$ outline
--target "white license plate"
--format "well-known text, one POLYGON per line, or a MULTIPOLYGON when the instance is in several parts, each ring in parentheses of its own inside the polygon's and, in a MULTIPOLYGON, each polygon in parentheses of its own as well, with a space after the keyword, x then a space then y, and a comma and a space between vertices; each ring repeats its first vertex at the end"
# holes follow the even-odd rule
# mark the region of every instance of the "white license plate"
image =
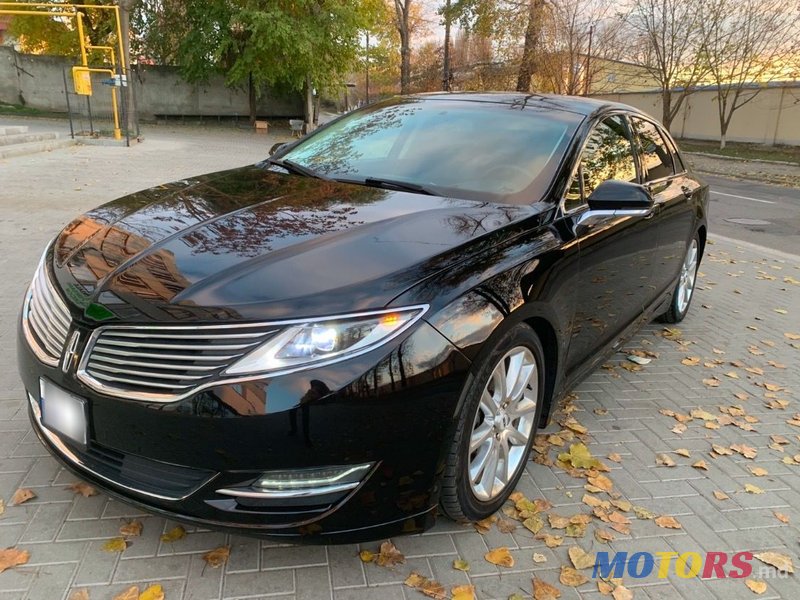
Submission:
POLYGON ((87 424, 85 400, 71 394, 45 379, 40 379, 41 412, 43 425, 54 432, 63 435, 80 444, 85 446, 87 442, 87 424))

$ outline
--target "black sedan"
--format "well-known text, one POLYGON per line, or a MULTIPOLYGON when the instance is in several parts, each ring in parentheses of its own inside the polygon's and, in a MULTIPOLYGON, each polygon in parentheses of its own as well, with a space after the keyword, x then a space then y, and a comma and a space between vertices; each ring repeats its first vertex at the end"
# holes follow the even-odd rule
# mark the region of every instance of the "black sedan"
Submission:
POLYGON ((524 471, 533 437, 559 398, 651 318, 677 323, 687 314, 706 239, 708 188, 689 171, 669 134, 649 117, 627 106, 579 98, 512 94, 439 94, 396 98, 358 110, 277 151, 261 164, 196 177, 132 194, 91 211, 69 224, 45 250, 21 309, 18 356, 33 425, 43 444, 76 475, 120 498, 176 520, 259 535, 324 542, 363 540, 426 529, 439 511, 457 520, 480 520, 499 509, 524 471))

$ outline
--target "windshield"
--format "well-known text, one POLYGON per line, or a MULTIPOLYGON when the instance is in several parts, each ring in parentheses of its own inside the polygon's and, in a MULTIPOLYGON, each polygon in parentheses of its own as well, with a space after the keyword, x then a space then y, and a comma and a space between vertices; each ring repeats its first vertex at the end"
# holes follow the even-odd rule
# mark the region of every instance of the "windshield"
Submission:
POLYGON ((412 98, 400 98, 376 104, 354 112, 303 140, 279 158, 311 169, 319 175, 338 180, 371 185, 405 183, 438 195, 478 200, 520 204, 529 204, 540 200, 547 189, 581 116, 558 110, 509 104, 412 98))

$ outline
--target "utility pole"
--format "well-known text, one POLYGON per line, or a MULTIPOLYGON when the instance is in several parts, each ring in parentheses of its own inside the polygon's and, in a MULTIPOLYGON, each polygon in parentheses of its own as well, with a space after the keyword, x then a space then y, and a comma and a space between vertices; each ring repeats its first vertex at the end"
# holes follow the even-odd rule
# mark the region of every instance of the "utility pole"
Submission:
POLYGON ((450 78, 450 46, 451 24, 451 16, 450 12, 451 4, 451 0, 446 0, 444 11, 444 20, 445 30, 443 56, 443 74, 442 89, 445 91, 451 91, 450 78))
POLYGON ((366 46, 365 65, 366 71, 365 88, 366 104, 369 104, 370 100, 370 84, 369 61, 370 61, 369 52, 370 47, 369 45, 370 41, 369 30, 366 33, 366 46))
POLYGON ((137 136, 139 132, 138 129, 138 122, 133 85, 133 79, 130 68, 130 13, 133 6, 134 0, 118 0, 120 33, 123 51, 123 56, 120 57, 120 62, 122 73, 126 81, 126 86, 122 88, 122 93, 125 94, 126 100, 127 113, 126 126, 129 136, 137 136))
POLYGON ((591 76, 590 69, 591 63, 592 41, 594 28, 594 24, 592 24, 589 30, 588 49, 585 64, 584 89, 584 96, 588 96, 589 94, 591 83, 591 76))

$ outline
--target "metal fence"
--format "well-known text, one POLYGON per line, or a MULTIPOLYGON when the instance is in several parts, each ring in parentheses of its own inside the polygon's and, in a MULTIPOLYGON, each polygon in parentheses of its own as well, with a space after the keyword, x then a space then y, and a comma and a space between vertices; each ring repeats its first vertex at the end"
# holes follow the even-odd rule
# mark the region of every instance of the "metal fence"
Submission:
MULTIPOLYGON (((138 122, 128 125, 128 95, 126 87, 119 86, 119 78, 113 78, 108 75, 96 73, 90 73, 91 95, 79 94, 76 90, 71 69, 63 68, 64 95, 72 139, 90 138, 99 139, 115 139, 124 140, 126 145, 130 146, 130 140, 139 136, 138 122), (116 111, 111 95, 116 94, 116 111)), ((132 85, 130 78, 125 85, 132 85)))

